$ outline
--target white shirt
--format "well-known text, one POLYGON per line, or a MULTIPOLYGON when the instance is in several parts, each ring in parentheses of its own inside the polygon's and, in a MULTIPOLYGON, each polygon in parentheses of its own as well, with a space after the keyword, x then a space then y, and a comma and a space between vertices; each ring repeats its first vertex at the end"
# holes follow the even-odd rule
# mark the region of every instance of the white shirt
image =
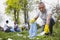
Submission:
POLYGON ((6 24, 4 26, 4 32, 8 27, 10 25, 6 24))
POLYGON ((38 20, 37 18, 36 23, 40 25, 40 26, 45 25, 46 21, 47 15, 52 14, 52 11, 47 9, 46 10, 44 13, 41 13, 39 10, 36 16, 37 16, 39 15, 38 20))

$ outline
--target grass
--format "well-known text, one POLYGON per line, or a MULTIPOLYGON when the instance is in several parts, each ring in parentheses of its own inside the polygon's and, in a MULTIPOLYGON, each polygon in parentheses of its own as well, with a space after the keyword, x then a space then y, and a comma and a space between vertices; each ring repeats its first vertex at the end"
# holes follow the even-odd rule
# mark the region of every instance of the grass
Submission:
MULTIPOLYGON (((8 33, 4 32, 0 32, 0 40, 6 40, 10 39, 15 40, 60 40, 60 22, 58 26, 57 24, 58 27, 55 27, 54 25, 53 35, 44 36, 46 35, 42 36, 38 36, 33 39, 29 39, 28 36, 28 31, 18 32, 10 32, 8 33)), ((39 33, 39 30, 38 31, 39 33)))

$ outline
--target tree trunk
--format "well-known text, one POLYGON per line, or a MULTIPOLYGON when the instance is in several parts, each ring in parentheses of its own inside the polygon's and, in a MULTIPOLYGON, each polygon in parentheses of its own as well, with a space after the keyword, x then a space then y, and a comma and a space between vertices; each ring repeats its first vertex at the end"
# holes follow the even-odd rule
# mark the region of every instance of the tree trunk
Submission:
POLYGON ((24 9, 24 16, 25 24, 27 22, 26 19, 26 11, 24 9))
POLYGON ((16 21, 16 10, 14 10, 14 21, 16 21))
POLYGON ((19 21, 19 11, 17 11, 17 24, 21 23, 19 21))
POLYGON ((26 14, 27 15, 27 19, 28 27, 28 29, 30 25, 29 24, 29 19, 28 10, 26 14))

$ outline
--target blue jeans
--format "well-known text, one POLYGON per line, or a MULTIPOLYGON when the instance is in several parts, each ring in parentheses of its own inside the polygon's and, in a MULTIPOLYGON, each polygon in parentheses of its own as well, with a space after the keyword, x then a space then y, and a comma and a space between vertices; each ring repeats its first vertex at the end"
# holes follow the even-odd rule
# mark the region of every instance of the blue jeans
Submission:
POLYGON ((14 28, 12 28, 11 27, 10 32, 15 32, 14 28))

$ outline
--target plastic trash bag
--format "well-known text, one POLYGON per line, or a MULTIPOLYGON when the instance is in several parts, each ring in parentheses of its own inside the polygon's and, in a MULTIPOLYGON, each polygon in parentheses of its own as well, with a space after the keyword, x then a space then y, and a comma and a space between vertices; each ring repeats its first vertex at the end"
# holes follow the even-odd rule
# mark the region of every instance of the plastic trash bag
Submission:
POLYGON ((34 23, 30 25, 29 36, 31 38, 32 38, 37 35, 37 27, 36 23, 34 23))

